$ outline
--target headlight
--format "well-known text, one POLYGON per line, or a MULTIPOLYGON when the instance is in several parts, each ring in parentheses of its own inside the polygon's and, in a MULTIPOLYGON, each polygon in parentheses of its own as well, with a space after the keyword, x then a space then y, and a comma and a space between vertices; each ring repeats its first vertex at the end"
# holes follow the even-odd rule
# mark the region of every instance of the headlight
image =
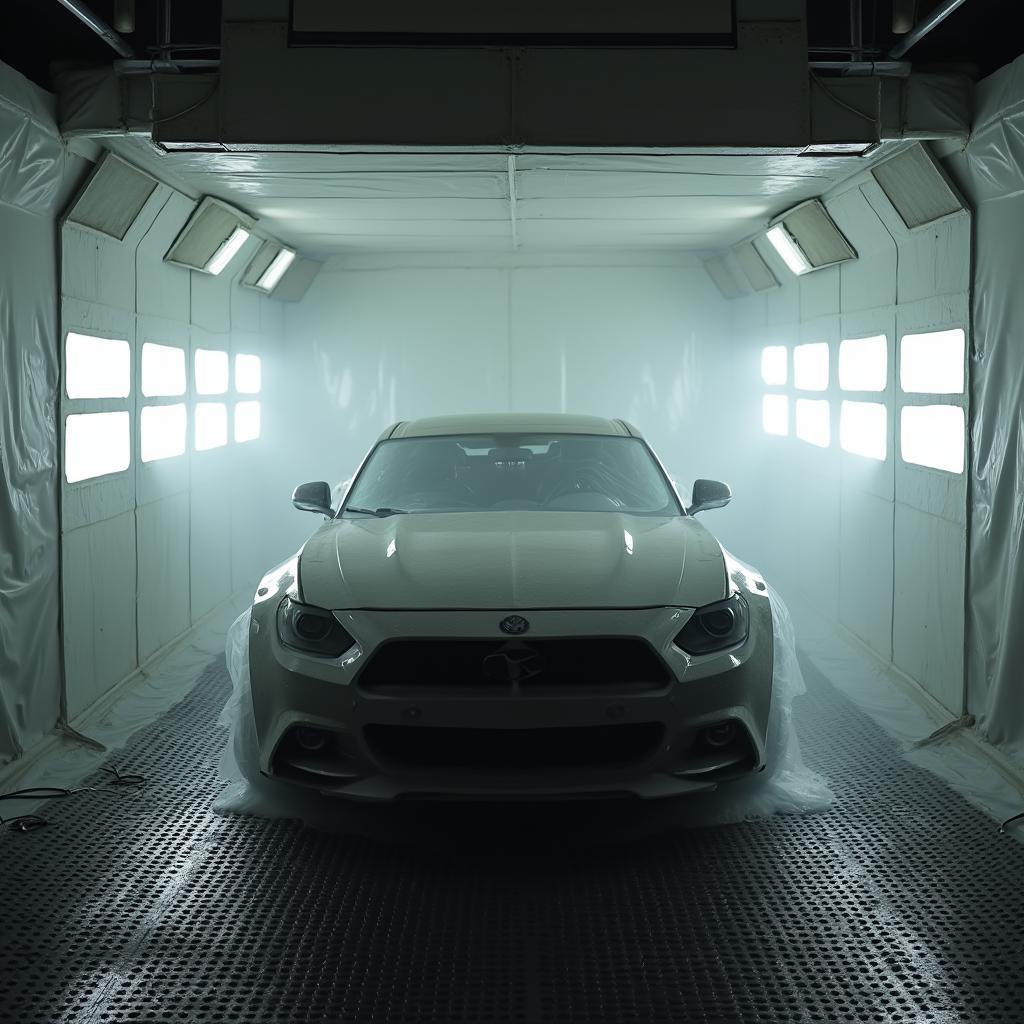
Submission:
POLYGON ((735 646, 745 641, 749 630, 749 614, 746 600, 739 592, 727 599, 697 609, 674 640, 675 645, 687 652, 694 655, 714 652, 735 646))
POLYGON ((280 604, 277 615, 279 637, 285 645, 298 650, 327 657, 337 657, 354 645, 354 640, 329 611, 313 606, 302 604, 286 597, 280 604))

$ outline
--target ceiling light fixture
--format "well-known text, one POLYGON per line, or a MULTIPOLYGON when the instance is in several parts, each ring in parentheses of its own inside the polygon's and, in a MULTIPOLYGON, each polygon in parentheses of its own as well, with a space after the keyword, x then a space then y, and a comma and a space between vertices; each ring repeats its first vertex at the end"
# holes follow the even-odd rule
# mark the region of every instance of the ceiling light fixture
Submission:
POLYGON ((810 271, 811 267, 806 258, 786 231, 782 224, 778 224, 767 230, 766 237, 775 250, 794 274, 801 275, 810 271))
POLYGON ((255 286, 268 292, 272 291, 295 258, 296 252, 282 247, 255 284, 255 286))
POLYGON ((239 226, 234 229, 232 233, 211 258, 204 268, 209 274, 218 275, 224 270, 248 239, 250 234, 247 230, 239 226))

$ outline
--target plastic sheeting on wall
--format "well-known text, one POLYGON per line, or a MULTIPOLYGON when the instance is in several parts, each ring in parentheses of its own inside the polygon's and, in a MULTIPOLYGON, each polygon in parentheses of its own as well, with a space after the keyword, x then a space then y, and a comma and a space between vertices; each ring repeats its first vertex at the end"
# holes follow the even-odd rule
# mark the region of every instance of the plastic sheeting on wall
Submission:
MULTIPOLYGON (((765 771, 727 784, 706 794, 698 793, 668 804, 669 809, 680 808, 679 821, 666 818, 662 801, 650 801, 648 821, 659 826, 724 824, 781 813, 799 813, 828 809, 833 797, 824 779, 803 764, 793 720, 793 700, 805 691, 790 616, 779 595, 770 588, 774 633, 774 684, 768 734, 765 771)), ((248 648, 250 613, 247 609, 232 625, 227 635, 226 656, 233 689, 219 722, 228 728, 228 741, 220 762, 220 777, 225 786, 213 807, 220 813, 237 813, 263 817, 299 819, 311 827, 326 831, 355 831, 368 824, 357 804, 260 775, 250 691, 248 648)))
POLYGON ((85 163, 65 154, 53 116, 51 98, 7 66, 0 63, 0 765, 18 756, 29 743, 53 727, 60 713, 61 675, 58 630, 58 467, 57 398, 59 375, 57 312, 57 233, 55 220, 68 189, 83 174, 85 163))
POLYGON ((967 619, 968 709, 977 716, 981 732, 1020 764, 1024 764, 1024 535, 1024 290, 1021 286, 1021 238, 1024 233, 1024 58, 1019 58, 981 83, 977 88, 975 127, 965 151, 948 158, 945 164, 975 207, 975 262, 972 303, 973 341, 971 360, 971 477, 967 619))

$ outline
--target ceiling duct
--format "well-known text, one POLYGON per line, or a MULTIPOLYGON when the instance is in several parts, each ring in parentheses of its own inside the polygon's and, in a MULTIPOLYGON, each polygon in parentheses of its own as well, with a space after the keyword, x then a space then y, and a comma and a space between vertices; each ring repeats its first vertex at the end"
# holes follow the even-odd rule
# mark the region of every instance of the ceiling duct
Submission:
POLYGON ((908 229, 916 228, 962 210, 965 205, 927 150, 918 143, 914 146, 870 169, 872 174, 908 229))
POLYGON ((312 282, 321 268, 321 262, 306 258, 298 257, 292 261, 274 290, 274 298, 290 302, 298 302, 303 298, 312 282))
POLYGON ((774 274, 754 245, 752 241, 744 241, 733 247, 732 252, 740 268, 752 289, 756 292, 765 291, 778 286, 779 283, 774 274))
POLYGON ((765 236, 794 274, 801 274, 842 263, 856 258, 857 254, 848 241, 833 221, 820 201, 816 199, 798 205, 773 221, 765 236))
POLYGON ((166 261, 199 271, 216 275, 222 272, 249 238, 253 222, 243 214, 218 200, 208 197, 201 202, 164 257, 166 261))
POLYGON ((296 257, 295 251, 273 240, 267 240, 261 246, 247 267, 241 279, 241 284, 268 294, 273 292, 296 257))
POLYGON ((737 277, 727 262, 724 254, 720 254, 702 259, 704 268, 724 299, 735 299, 747 295, 747 290, 737 277))
POLYGON ((97 165, 67 213, 66 221, 96 231, 121 242, 158 185, 158 181, 108 152, 97 165))

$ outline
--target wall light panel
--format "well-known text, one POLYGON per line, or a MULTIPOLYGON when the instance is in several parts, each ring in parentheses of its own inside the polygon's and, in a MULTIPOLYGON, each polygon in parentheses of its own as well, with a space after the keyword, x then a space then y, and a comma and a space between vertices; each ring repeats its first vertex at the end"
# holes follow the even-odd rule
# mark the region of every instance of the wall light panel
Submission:
POLYGON ((252 219, 217 200, 207 197, 199 205, 165 256, 165 260, 195 270, 216 275, 224 270, 249 238, 252 228, 252 219))
POLYGON ((98 164, 72 205, 66 217, 67 221, 122 241, 157 186, 158 181, 108 152, 98 164))

